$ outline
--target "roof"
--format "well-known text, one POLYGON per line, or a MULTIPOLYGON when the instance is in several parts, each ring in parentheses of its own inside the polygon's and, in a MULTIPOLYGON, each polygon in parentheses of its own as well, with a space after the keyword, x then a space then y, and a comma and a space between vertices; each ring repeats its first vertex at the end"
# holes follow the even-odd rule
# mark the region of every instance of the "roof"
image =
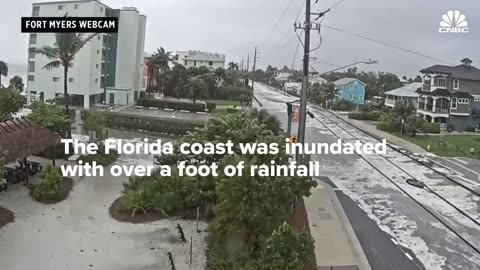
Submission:
POLYGON ((293 73, 292 69, 291 71, 287 66, 284 66, 284 67, 276 72, 281 73, 293 73))
POLYGON ((219 54, 214 54, 203 52, 191 52, 190 54, 186 56, 183 60, 200 61, 206 61, 219 62, 223 62, 226 60, 222 57, 224 56, 219 54))
POLYGON ((357 81, 363 84, 363 85, 367 85, 366 84, 358 79, 354 78, 344 78, 340 79, 334 82, 334 84, 338 86, 339 85, 345 85, 351 83, 355 81, 357 81))
POLYGON ((432 91, 423 91, 422 88, 420 88, 416 90, 416 94, 417 93, 420 95, 440 96, 451 96, 451 93, 447 90, 442 88, 438 88, 432 91))
POLYGON ((398 88, 385 92, 385 95, 399 96, 406 97, 417 97, 420 95, 415 91, 418 89, 422 87, 422 83, 414 82, 416 83, 410 83, 398 88))
POLYGON ((37 124, 24 119, 11 121, 0 122, 0 154, 5 156, 7 162, 9 162, 43 152, 51 147, 60 144, 60 137, 56 134, 48 129, 37 124))
POLYGON ((420 73, 436 73, 443 74, 447 75, 452 78, 476 81, 480 81, 480 70, 473 66, 467 66, 462 64, 455 66, 439 65, 435 65, 421 70, 420 73))
POLYGON ((464 92, 456 92, 452 94, 453 97, 462 98, 474 98, 470 93, 464 92))
POLYGON ((310 83, 327 83, 327 80, 321 77, 317 76, 309 79, 310 83))

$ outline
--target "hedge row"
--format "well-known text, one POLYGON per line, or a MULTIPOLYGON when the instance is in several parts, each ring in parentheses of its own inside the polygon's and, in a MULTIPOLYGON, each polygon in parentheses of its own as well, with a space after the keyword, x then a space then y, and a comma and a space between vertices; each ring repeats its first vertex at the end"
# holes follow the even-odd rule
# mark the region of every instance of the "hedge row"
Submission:
MULTIPOLYGON (((155 133, 173 136, 185 136, 189 131, 193 131, 196 127, 200 127, 204 125, 203 123, 174 119, 169 119, 145 116, 108 112, 103 112, 105 119, 105 126, 114 129, 131 131, 155 133)), ((83 120, 87 117, 88 111, 85 110, 81 112, 83 120)))
POLYGON ((214 93, 214 97, 212 97, 212 98, 220 100, 229 100, 242 101, 246 99, 251 100, 253 96, 253 90, 249 88, 244 87, 230 86, 222 86, 224 87, 217 88, 214 93))
POLYGON ((142 98, 137 100, 137 104, 138 106, 149 107, 155 107, 159 109, 165 109, 184 110, 192 112, 204 112, 206 109, 206 104, 204 103, 195 103, 171 100, 163 100, 148 98, 142 98))
POLYGON ((379 119, 380 113, 375 111, 371 111, 373 112, 352 112, 348 114, 349 119, 362 120, 372 121, 376 121, 379 119))

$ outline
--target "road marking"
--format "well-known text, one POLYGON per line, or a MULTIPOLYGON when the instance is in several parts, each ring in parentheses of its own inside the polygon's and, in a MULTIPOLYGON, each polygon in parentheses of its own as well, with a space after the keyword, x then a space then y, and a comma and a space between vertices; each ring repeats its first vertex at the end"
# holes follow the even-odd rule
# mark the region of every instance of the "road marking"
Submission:
POLYGON ((444 158, 441 159, 447 160, 446 161, 456 165, 476 175, 480 174, 480 172, 475 171, 468 168, 456 162, 454 162, 451 160, 444 158))
POLYGON ((398 242, 393 238, 391 238, 391 241, 396 245, 398 245, 398 242))
POLYGON ((404 253, 406 257, 412 261, 413 261, 413 257, 409 254, 408 253, 404 253))
POLYGON ((459 162, 460 162, 466 165, 469 165, 469 163, 460 159, 461 158, 453 158, 456 160, 459 162))

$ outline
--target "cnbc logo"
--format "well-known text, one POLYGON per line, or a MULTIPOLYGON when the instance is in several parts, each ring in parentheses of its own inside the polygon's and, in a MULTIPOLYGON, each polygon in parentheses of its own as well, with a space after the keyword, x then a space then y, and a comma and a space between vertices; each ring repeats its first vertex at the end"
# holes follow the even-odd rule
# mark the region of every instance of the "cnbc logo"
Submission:
POLYGON ((458 10, 454 11, 451 10, 442 16, 442 20, 440 23, 439 33, 469 33, 468 22, 466 21, 466 17, 463 13, 462 15, 458 10))

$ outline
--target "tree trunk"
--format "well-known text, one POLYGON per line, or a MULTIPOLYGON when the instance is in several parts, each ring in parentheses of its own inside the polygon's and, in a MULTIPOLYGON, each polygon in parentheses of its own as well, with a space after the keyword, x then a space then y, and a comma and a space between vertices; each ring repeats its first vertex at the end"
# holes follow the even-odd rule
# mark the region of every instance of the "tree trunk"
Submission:
MULTIPOLYGON (((66 114, 67 119, 70 119, 69 108, 69 103, 68 86, 68 64, 64 66, 64 98, 66 114)), ((67 131, 67 138, 71 138, 71 126, 67 131)))

